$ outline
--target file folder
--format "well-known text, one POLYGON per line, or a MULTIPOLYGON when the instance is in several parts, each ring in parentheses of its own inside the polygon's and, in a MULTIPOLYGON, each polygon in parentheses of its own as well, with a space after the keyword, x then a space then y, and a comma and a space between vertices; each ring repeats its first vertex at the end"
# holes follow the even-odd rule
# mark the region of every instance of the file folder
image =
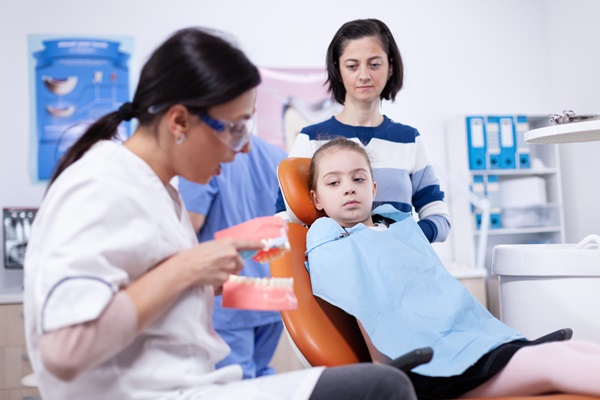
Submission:
POLYGON ((488 175, 486 185, 486 195, 490 203, 490 229, 497 229, 502 227, 501 218, 501 212, 499 178, 497 175, 488 175))
POLYGON ((498 117, 492 116, 488 116, 486 119, 485 129, 486 145, 486 164, 488 169, 495 169, 500 168, 500 153, 501 149, 500 144, 500 122, 498 117))
MULTIPOLYGON (((473 175, 472 180, 471 187, 471 191, 477 196, 482 198, 485 197, 485 183, 483 175, 473 175)), ((482 220, 482 210, 481 210, 473 205, 471 205, 471 211, 474 216, 474 220, 476 229, 480 229, 482 220)))
POLYGON ((466 118, 468 142, 469 169, 473 170, 486 169, 486 152, 485 129, 484 118, 481 116, 470 116, 466 118))
POLYGON ((528 119, 527 116, 516 116, 516 160, 518 168, 523 169, 531 168, 531 151, 530 144, 525 142, 524 135, 529 129, 528 119))
POLYGON ((515 128, 512 116, 506 116, 504 117, 499 117, 500 129, 500 153, 499 166, 503 169, 512 169, 516 168, 516 160, 515 162, 516 148, 515 143, 516 141, 515 128))

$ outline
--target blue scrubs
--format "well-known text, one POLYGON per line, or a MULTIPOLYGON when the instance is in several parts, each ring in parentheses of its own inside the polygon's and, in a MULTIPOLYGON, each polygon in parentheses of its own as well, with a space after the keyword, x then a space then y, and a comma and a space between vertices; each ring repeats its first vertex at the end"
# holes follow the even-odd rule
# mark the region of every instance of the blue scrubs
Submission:
MULTIPOLYGON (((259 216, 266 216, 275 214, 275 203, 279 186, 276 174, 277 165, 288 155, 281 149, 268 143, 254 135, 251 140, 252 146, 250 153, 237 155, 232 163, 223 164, 221 175, 212 178, 208 184, 202 186, 179 177, 179 190, 186 206, 189 211, 205 215, 206 220, 198 235, 199 242, 212 240, 215 232, 259 216)), ((221 296, 216 296, 213 323, 216 331, 225 339, 232 350, 228 357, 217 364, 217 368, 232 364, 242 364, 245 379, 271 374, 275 372, 269 365, 283 328, 279 312, 238 310, 221 307, 221 296)), ((255 277, 270 277, 269 264, 258 263, 251 259, 245 259, 245 266, 240 275, 255 277)))

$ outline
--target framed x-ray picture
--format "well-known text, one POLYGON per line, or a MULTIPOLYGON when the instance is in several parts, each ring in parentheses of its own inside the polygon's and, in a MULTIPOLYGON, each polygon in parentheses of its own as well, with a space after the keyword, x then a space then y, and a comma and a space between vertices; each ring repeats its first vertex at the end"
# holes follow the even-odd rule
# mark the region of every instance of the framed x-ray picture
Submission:
POLYGON ((23 268, 24 259, 26 250, 30 235, 31 226, 38 210, 34 208, 3 208, 3 237, 4 267, 10 269, 16 269, 23 268))

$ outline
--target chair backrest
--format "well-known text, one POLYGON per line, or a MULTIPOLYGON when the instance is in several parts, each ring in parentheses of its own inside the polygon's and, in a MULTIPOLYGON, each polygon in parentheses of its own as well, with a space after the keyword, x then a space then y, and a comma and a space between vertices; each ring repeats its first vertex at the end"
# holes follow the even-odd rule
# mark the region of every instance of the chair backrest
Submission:
POLYGON ((308 179, 310 163, 310 158, 293 157, 285 159, 279 164, 277 171, 279 182, 288 214, 292 222, 300 223, 309 226, 319 217, 324 216, 323 212, 316 209, 313 204, 308 188, 308 179))
MULTIPOLYGON (((368 350, 355 318, 334 306, 313 295, 309 275, 305 267, 306 235, 308 228, 292 221, 289 225, 289 238, 292 251, 271 262, 271 274, 275 277, 293 277, 295 292, 298 299, 298 309, 293 311, 282 311, 281 315, 287 331, 299 351, 312 366, 334 366, 371 361, 368 350)), ((308 191, 308 170, 310 158, 289 158, 282 161, 278 168, 278 176, 282 193, 288 208, 302 224, 309 225, 322 215, 314 207, 308 191)))

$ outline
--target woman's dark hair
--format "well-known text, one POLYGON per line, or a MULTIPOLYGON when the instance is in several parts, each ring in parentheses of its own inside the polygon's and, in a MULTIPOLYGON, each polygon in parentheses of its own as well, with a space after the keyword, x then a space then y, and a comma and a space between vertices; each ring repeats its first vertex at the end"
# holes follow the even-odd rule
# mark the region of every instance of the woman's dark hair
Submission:
POLYGON ((65 169, 79 159, 98 141, 116 138, 118 125, 124 120, 137 118, 140 125, 150 125, 173 104, 182 104, 204 113, 210 108, 227 102, 258 85, 261 81, 260 74, 256 66, 247 58, 245 54, 219 32, 200 28, 188 28, 176 32, 155 50, 142 69, 136 91, 132 102, 124 104, 120 109, 105 115, 92 124, 59 161, 51 179, 51 185, 65 169))
POLYGON ((333 99, 337 102, 343 105, 345 101, 346 92, 341 78, 339 60, 348 42, 366 37, 374 37, 380 40, 382 46, 388 57, 388 61, 392 70, 392 74, 381 94, 380 99, 394 101, 397 93, 401 90, 403 83, 404 72, 402 59, 399 50, 392 34, 386 24, 379 20, 375 19, 358 19, 346 23, 340 27, 331 42, 328 48, 326 58, 326 64, 328 77, 325 83, 329 85, 328 89, 333 99))
POLYGON ((308 183, 309 191, 316 190, 317 184, 319 163, 328 151, 348 150, 356 152, 364 157, 368 164, 371 177, 373 180, 373 173, 370 158, 365 148, 360 145, 356 142, 343 137, 338 136, 326 142, 317 149, 313 155, 310 162, 309 170, 308 183))

